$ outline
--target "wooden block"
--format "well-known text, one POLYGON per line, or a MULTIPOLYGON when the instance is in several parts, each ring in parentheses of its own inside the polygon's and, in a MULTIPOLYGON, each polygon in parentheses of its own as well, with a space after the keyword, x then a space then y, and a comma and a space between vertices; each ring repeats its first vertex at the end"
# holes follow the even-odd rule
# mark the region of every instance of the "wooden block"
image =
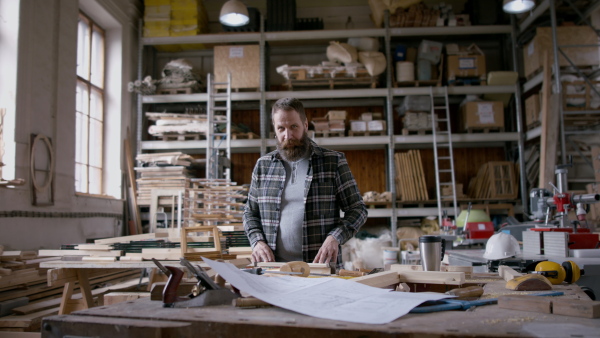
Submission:
POLYGON ((460 285, 465 283, 465 272, 449 272, 427 271, 415 271, 413 272, 399 272, 400 282, 411 283, 437 284, 452 285, 460 285))
POLYGON ((517 277, 524 275, 507 266, 502 265, 498 267, 498 270, 499 276, 503 278, 507 282, 517 277))
POLYGON ((135 300, 141 298, 147 298, 151 296, 150 292, 111 292, 104 295, 104 305, 109 305, 118 303, 122 302, 135 300))
POLYGON ((448 265, 444 265, 441 267, 441 271, 450 272, 464 272, 466 277, 468 277, 472 274, 473 270, 473 266, 458 266, 448 265))
POLYGON ((374 287, 378 287, 380 288, 400 283, 399 274, 395 271, 388 271, 384 272, 378 273, 350 279, 352 281, 366 285, 374 287))
POLYGON ((401 272, 414 271, 423 271, 422 266, 420 265, 413 265, 395 264, 391 264, 390 267, 390 271, 395 271, 399 273, 401 272))
POLYGON ((548 314, 552 313, 552 306, 553 298, 551 297, 536 296, 524 295, 503 295, 498 298, 498 306, 501 308, 517 310, 522 311, 528 311, 548 314))
POLYGON ((577 317, 588 318, 600 318, 600 301, 582 300, 570 299, 552 298, 552 310, 554 314, 577 317))
POLYGON ((27 297, 21 297, 17 298, 0 302, 0 317, 6 316, 10 314, 12 314, 12 310, 15 308, 28 304, 29 300, 27 297))
POLYGON ((76 250, 94 250, 105 251, 109 251, 113 249, 112 245, 104 244, 81 244, 75 247, 76 250))

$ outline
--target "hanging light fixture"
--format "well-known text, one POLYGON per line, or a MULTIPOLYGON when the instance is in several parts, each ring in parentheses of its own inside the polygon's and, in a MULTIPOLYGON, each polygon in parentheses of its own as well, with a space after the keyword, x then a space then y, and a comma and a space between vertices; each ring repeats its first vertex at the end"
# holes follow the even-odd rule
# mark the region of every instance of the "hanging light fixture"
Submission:
POLYGON ((239 27, 249 23, 249 13, 247 8, 241 1, 237 0, 228 0, 222 7, 220 13, 219 19, 222 24, 228 26, 239 27))
POLYGON ((503 11, 507 13, 514 14, 523 13, 528 11, 532 9, 535 5, 535 1, 533 0, 504 0, 503 3, 503 11))

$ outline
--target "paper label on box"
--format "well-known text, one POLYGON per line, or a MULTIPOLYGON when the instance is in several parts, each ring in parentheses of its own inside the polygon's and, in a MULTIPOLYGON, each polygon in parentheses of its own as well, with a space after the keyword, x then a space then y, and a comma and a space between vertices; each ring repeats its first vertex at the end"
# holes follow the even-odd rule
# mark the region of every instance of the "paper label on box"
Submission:
POLYGON ((475 63, 476 58, 466 58, 462 57, 460 58, 459 59, 459 69, 475 69, 476 67, 476 61, 475 63))
POLYGON ((243 58, 244 56, 244 47, 231 47, 229 51, 229 57, 232 58, 243 58))
POLYGON ((479 123, 482 124, 494 124, 495 122, 494 116, 493 105, 492 103, 479 103, 478 105, 478 109, 479 123))
POLYGON ((486 230, 486 228, 485 224, 479 223, 478 226, 478 230, 486 230))
POLYGON ((534 44, 532 41, 527 48, 527 50, 528 56, 529 56, 533 55, 535 50, 534 44))

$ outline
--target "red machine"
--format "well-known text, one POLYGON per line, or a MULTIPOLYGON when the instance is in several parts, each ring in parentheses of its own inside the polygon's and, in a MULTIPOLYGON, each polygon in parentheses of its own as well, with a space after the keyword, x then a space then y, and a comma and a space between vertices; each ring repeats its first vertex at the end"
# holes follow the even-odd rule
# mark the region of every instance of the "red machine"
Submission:
POLYGON ((491 237, 494 233, 494 226, 493 222, 466 222, 463 231, 467 239, 486 239, 491 237))

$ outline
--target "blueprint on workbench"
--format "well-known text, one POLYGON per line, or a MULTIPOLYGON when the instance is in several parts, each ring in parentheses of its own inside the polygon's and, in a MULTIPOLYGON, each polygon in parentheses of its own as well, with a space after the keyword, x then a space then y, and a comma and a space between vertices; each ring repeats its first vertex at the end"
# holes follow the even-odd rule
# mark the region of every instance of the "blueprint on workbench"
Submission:
POLYGON ((288 276, 272 277, 251 274, 240 270, 232 264, 217 262, 204 258, 205 262, 228 282, 240 290, 268 303, 286 309, 307 315, 320 318, 370 324, 384 324, 392 321, 406 314, 412 309, 425 301, 442 299, 449 297, 445 294, 398 292, 373 287, 337 278, 301 278, 288 276))

